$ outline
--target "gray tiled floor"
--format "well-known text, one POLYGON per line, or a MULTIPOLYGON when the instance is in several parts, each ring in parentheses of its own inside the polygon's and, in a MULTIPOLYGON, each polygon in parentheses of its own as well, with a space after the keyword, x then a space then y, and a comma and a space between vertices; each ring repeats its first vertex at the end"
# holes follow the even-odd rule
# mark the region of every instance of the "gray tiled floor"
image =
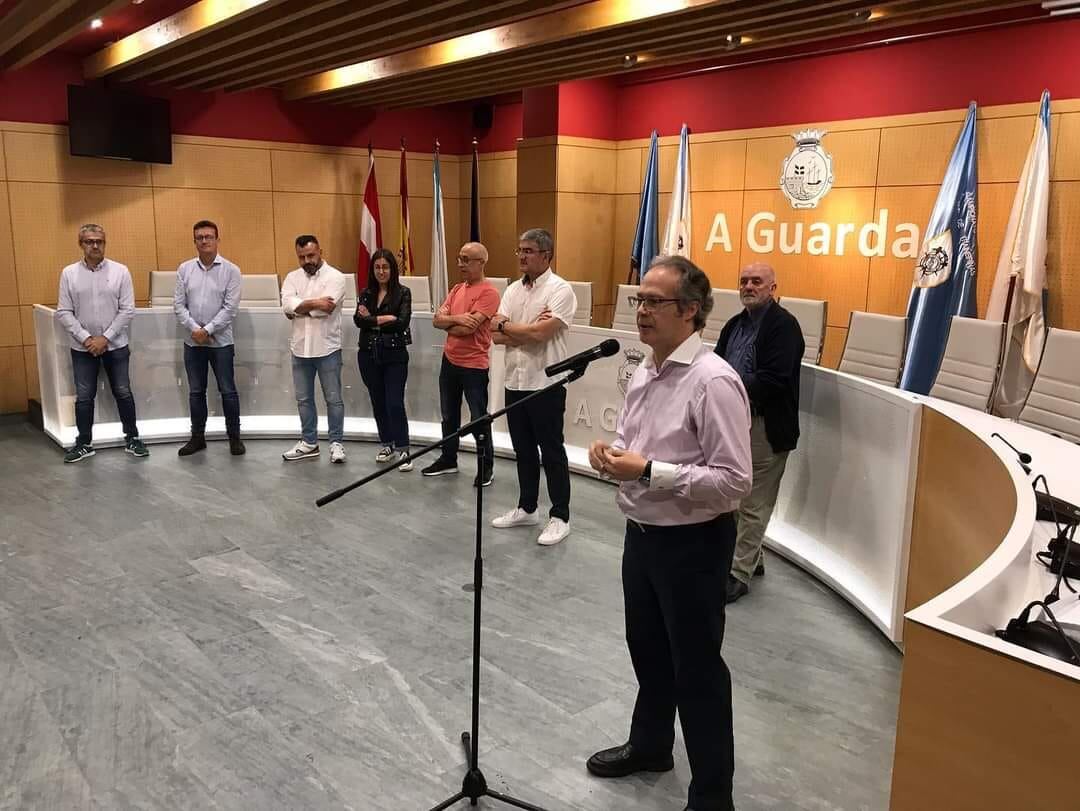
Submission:
MULTIPOLYGON (((76 466, 61 466, 58 449, 24 423, 7 423, 0 434, 0 808, 425 809, 459 788, 462 772, 458 735, 467 726, 471 616, 472 520, 471 456, 463 456, 463 474, 435 479, 395 473, 323 510, 313 507, 314 498, 375 468, 372 445, 351 445, 348 465, 331 467, 326 459, 285 466, 278 456, 288 442, 250 441, 247 457, 231 458, 221 442, 192 459, 177 460, 174 446, 155 446, 143 462, 112 449, 76 466)), ((534 544, 535 530, 487 531, 481 764, 492 786, 554 809, 682 809, 689 774, 681 749, 672 774, 607 782, 589 778, 582 761, 594 749, 622 741, 635 692, 623 639, 619 569, 621 525, 609 485, 574 479, 572 538, 553 549, 534 544)), ((768 574, 729 614, 726 654, 735 682, 739 809, 885 809, 887 802, 898 688, 899 654, 838 597, 783 561, 770 557, 768 574)), ((511 507, 516 494, 512 465, 500 459, 487 513, 511 507)))

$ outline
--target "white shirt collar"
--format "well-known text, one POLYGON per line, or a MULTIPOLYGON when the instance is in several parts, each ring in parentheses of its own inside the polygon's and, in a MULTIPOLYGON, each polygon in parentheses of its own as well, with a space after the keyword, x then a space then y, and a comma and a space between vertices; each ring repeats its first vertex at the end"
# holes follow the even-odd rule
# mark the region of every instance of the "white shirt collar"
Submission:
MULTIPOLYGON (((702 342, 700 333, 695 331, 676 348, 668 357, 664 363, 677 363, 683 365, 689 365, 697 355, 701 348, 702 342)), ((645 365, 649 368, 655 368, 655 358, 651 351, 649 355, 645 361, 645 365)))
POLYGON ((532 281, 531 285, 526 283, 526 278, 523 274, 522 281, 522 285, 525 289, 530 290, 535 289, 545 283, 550 276, 548 275, 552 273, 550 265, 544 272, 540 274, 532 281))
POLYGON ((215 265, 221 264, 221 258, 218 253, 214 258, 209 265, 203 264, 203 263, 200 257, 196 256, 196 261, 199 266, 204 270, 209 270, 215 265))
POLYGON ((104 269, 107 261, 107 259, 103 257, 100 263, 96 266, 90 266, 84 257, 80 262, 84 267, 93 272, 104 269))

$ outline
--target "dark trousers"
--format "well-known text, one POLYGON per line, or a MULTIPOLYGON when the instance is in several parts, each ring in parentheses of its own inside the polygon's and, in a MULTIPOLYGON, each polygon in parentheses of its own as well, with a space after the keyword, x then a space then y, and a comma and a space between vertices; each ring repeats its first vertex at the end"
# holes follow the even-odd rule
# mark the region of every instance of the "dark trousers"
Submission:
MULTIPOLYGON (((476 420, 487 413, 489 373, 487 369, 468 368, 453 364, 443 355, 439 379, 442 422, 442 436, 446 437, 458 431, 461 425, 461 403, 463 395, 468 406, 471 420, 476 420)), ((478 448, 478 469, 489 469, 493 462, 493 444, 490 427, 486 431, 484 444, 478 448)), ((441 454, 443 459, 456 463, 459 441, 455 438, 443 445, 441 454)))
POLYGON ((240 430, 240 410, 234 375, 234 346, 215 347, 205 346, 191 346, 184 344, 184 361, 189 389, 189 403, 193 435, 204 435, 208 412, 207 402, 208 370, 212 368, 222 402, 228 437, 238 437, 240 430))
MULTIPOLYGON (((519 507, 530 513, 537 509, 539 493, 541 459, 547 481, 548 494, 552 504, 549 515, 569 522, 570 484, 568 463, 564 442, 563 428, 566 399, 566 389, 561 387, 549 391, 510 411, 506 414, 513 448, 515 452, 519 485, 519 507)), ((528 396, 531 392, 505 389, 505 402, 508 407, 528 396)))
POLYGON ((409 433, 405 402, 405 390, 408 374, 408 361, 383 362, 372 351, 359 350, 358 363, 361 377, 369 392, 380 442, 384 445, 400 451, 407 451, 409 446, 409 433))
POLYGON ((91 445, 97 382, 99 369, 103 366, 118 410, 125 436, 130 439, 138 436, 135 403, 130 389, 129 372, 130 349, 126 346, 114 350, 110 350, 97 357, 83 351, 71 350, 73 373, 76 392, 75 413, 78 434, 76 444, 91 445))
POLYGON ((731 676, 721 654, 725 623, 726 582, 733 557, 736 534, 735 518, 730 512, 706 523, 669 527, 643 526, 627 521, 622 569, 627 642, 639 686, 629 741, 640 752, 666 756, 674 744, 674 718, 678 708, 691 770, 688 805, 696 811, 731 811, 734 766, 731 676))

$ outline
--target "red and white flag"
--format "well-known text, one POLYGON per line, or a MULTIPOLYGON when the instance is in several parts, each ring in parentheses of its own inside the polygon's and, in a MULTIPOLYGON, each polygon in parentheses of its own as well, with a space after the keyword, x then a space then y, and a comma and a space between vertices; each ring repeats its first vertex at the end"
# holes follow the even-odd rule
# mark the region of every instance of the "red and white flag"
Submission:
POLYGON ((360 215, 360 239, 356 279, 358 293, 366 287, 371 257, 382 245, 382 239, 375 166, 373 151, 369 145, 369 168, 365 185, 360 215))

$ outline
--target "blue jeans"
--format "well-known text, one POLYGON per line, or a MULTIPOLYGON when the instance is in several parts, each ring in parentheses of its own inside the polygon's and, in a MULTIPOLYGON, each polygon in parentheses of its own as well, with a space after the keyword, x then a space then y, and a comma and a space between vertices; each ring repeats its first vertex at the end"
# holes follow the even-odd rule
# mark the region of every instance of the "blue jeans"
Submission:
MULTIPOLYGON (((442 422, 442 436, 446 437, 458 431, 461 425, 461 401, 463 396, 468 406, 471 420, 476 420, 487 413, 489 370, 463 367, 454 364, 444 355, 442 359, 439 380, 442 422)), ((493 464, 493 441, 488 427, 483 445, 477 449, 484 467, 478 464, 478 470, 488 468, 493 464)), ((443 445, 441 456, 445 460, 456 464, 460 440, 454 438, 443 445)))
POLYGON ((138 437, 134 399, 130 391, 129 371, 130 349, 125 346, 114 350, 110 350, 97 357, 83 351, 71 349, 73 374, 76 392, 75 413, 78 434, 76 444, 90 445, 92 441, 92 431, 98 374, 100 367, 104 366, 118 411, 126 438, 138 437))
POLYGON ((317 410, 315 402, 314 380, 317 372, 327 406, 329 438, 332 443, 343 441, 344 411, 341 381, 342 360, 341 349, 332 353, 323 357, 311 358, 292 357, 292 365, 294 388, 301 424, 303 441, 311 445, 317 444, 317 410))
POLYGON ((381 362, 371 351, 358 350, 358 364, 361 377, 369 392, 380 441, 383 445, 401 451, 407 451, 409 446, 409 431, 404 399, 408 370, 408 361, 381 362))
POLYGON ((209 368, 213 371, 222 402, 228 437, 238 437, 240 429, 240 415, 239 400, 234 377, 234 346, 213 347, 207 346, 191 346, 184 344, 184 361, 189 387, 189 403, 193 435, 204 435, 208 411, 206 394, 209 368))

